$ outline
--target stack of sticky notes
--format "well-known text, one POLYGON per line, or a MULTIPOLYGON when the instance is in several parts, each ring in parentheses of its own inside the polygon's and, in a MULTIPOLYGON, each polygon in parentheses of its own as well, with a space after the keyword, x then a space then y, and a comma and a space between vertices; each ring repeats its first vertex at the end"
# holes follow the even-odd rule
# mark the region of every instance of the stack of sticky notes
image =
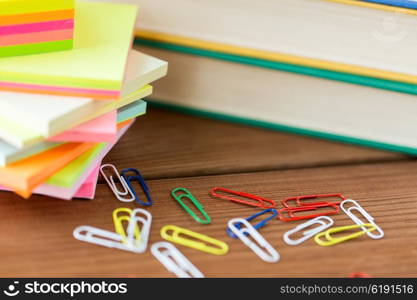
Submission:
POLYGON ((0 0, 0 57, 32 54, 56 51, 68 50, 73 47, 74 17, 74 12, 75 0, 41 0, 0 0))
MULTIPOLYGON (((65 51, 56 51, 26 55, 18 50, 0 58, 0 189, 12 191, 26 198, 35 193, 63 199, 71 199, 75 197, 93 198, 97 181, 99 167, 104 157, 132 125, 136 117, 146 113, 146 103, 141 99, 151 94, 153 88, 148 84, 164 76, 167 71, 167 63, 154 57, 132 50, 132 39, 138 8, 133 5, 77 1, 75 5, 73 48, 65 51)), ((28 15, 27 21, 40 20, 41 16, 53 17, 47 13, 32 14, 31 8, 37 3, 42 7, 43 11, 54 11, 62 17, 71 10, 72 1, 54 1, 50 0, 36 1, 0 1, 0 17, 6 12, 10 15, 20 13, 19 8, 26 8, 28 15), (33 2, 33 6, 25 4, 33 2)))

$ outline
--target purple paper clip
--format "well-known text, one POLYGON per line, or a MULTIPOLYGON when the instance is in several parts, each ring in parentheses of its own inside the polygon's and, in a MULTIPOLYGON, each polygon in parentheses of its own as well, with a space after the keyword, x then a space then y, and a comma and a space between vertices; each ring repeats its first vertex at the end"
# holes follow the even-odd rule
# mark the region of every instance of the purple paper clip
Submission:
MULTIPOLYGON (((275 209, 269 208, 271 209, 267 209, 260 212, 252 215, 246 218, 247 221, 249 222, 260 216, 265 214, 269 212, 273 213, 272 214, 271 216, 265 219, 254 225, 252 226, 256 229, 258 229, 264 227, 267 223, 269 221, 274 218, 278 215, 278 211, 275 209)), ((238 238, 228 227, 227 232, 227 234, 231 237, 236 239, 238 238)), ((235 225, 239 230, 242 224, 238 223, 235 225)), ((247 235, 247 233, 244 234, 247 235)))

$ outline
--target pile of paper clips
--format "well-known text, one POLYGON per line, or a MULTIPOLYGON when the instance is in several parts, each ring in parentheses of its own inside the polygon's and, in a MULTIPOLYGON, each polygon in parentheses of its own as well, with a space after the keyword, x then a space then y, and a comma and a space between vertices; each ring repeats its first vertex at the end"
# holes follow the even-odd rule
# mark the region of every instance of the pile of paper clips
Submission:
MULTIPOLYGON (((289 245, 298 245, 314 237, 314 241, 321 246, 330 246, 356 238, 366 234, 373 239, 381 239, 384 235, 383 230, 374 222, 374 218, 369 214, 354 200, 346 198, 340 194, 309 195, 287 198, 281 201, 283 208, 276 210, 277 204, 273 200, 250 194, 231 190, 219 187, 215 187, 209 192, 212 197, 250 206, 265 209, 246 218, 233 218, 227 222, 227 233, 231 238, 240 240, 265 262, 274 263, 279 261, 280 255, 264 238, 258 230, 266 225, 270 220, 277 218, 285 222, 309 220, 284 233, 283 240, 289 245), (341 210, 356 224, 347 226, 333 227, 334 221, 328 216, 338 214, 341 210), (253 225, 249 222, 265 214, 271 215, 253 225), (353 230, 356 232, 343 236, 333 236, 337 233, 353 230), (328 198, 337 198, 335 202, 320 201, 328 198), (294 239, 293 235, 302 233, 300 238, 294 239), (366 222, 362 221, 356 214, 361 215, 366 222), (320 202, 313 203, 306 200, 316 200, 320 202), (315 212, 320 209, 326 211, 315 212), (310 211, 314 213, 304 214, 310 211)), ((139 208, 132 210, 128 208, 118 208, 113 213, 115 233, 89 226, 79 226, 74 231, 74 237, 79 240, 99 245, 137 253, 144 253, 147 248, 152 220, 152 216, 148 211, 139 208), (127 228, 123 227, 123 222, 128 222, 127 228)), ((184 228, 172 225, 166 225, 159 230, 161 237, 170 242, 156 242, 151 247, 151 252, 167 269, 178 277, 205 277, 171 242, 215 255, 223 255, 228 253, 230 247, 225 242, 184 228)), ((107 164, 102 166, 100 170, 103 176, 118 200, 125 202, 135 201, 141 205, 148 206, 152 205, 152 199, 146 183, 138 170, 134 169, 123 170, 120 176, 115 167, 107 164), (134 180, 138 182, 147 198, 147 201, 141 201, 131 185, 134 180), (124 189, 119 191, 112 176, 107 177, 104 168, 110 168, 124 189)), ((211 223, 211 219, 199 201, 186 188, 177 188, 171 191, 172 196, 180 205, 196 222, 206 225, 211 223), (183 200, 190 201, 201 216, 197 215, 183 200)))

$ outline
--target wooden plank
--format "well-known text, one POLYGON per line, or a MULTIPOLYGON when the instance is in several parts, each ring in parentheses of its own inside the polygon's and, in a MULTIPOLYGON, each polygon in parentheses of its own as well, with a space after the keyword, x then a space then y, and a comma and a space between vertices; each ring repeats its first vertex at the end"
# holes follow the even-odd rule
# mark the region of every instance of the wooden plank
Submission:
MULTIPOLYGON (((181 246, 177 247, 207 276, 331 276, 346 277, 350 272, 357 271, 367 272, 373 276, 415 276, 417 272, 415 260, 417 253, 417 202, 415 198, 417 191, 417 161, 293 170, 159 180, 148 181, 156 204, 148 209, 154 216, 150 242, 160 241, 159 231, 162 226, 169 224, 181 226, 215 237, 228 243, 231 250, 226 256, 215 256, 181 246), (359 201, 385 231, 385 237, 380 240, 372 240, 366 236, 331 247, 320 247, 310 240, 299 246, 288 246, 282 240, 283 233, 300 223, 274 220, 259 231, 281 253, 281 261, 275 264, 264 263, 239 241, 229 238, 225 231, 227 220, 233 217, 246 217, 259 210, 224 201, 210 198, 207 193, 213 186, 222 186, 257 194, 279 200, 285 197, 307 194, 340 192, 359 201), (188 187, 200 201, 214 221, 209 225, 200 225, 193 221, 170 196, 170 190, 176 187, 188 187)), ((106 185, 99 185, 96 200, 67 202, 44 197, 34 197, 26 202, 13 195, 3 192, 0 204, 0 217, 2 224, 0 256, 4 258, 0 267, 0 276, 171 276, 151 255, 149 251, 144 255, 135 254, 88 244, 75 240, 72 236, 73 229, 82 224, 112 230, 111 212, 118 207, 132 207, 136 205, 117 202, 106 185)), ((342 213, 334 217, 337 226, 351 224, 350 220, 342 213)))
POLYGON ((166 178, 262 171, 300 168, 330 165, 339 165, 409 159, 403 155, 343 144, 336 143, 288 134, 210 120, 176 113, 158 109, 149 109, 147 115, 140 117, 122 140, 105 159, 106 162, 115 164, 119 169, 130 167, 139 168, 146 178, 166 178))

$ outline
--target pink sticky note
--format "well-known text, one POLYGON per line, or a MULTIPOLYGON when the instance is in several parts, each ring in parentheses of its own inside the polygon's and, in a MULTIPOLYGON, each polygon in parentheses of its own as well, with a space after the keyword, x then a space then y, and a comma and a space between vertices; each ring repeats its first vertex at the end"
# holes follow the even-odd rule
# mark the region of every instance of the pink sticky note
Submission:
POLYGON ((107 142, 112 143, 116 140, 117 134, 117 111, 115 110, 89 121, 79 125, 73 128, 53 137, 49 138, 48 137, 48 141, 63 142, 107 142))
POLYGON ((85 172, 78 179, 76 184, 69 188, 52 185, 45 183, 40 186, 34 190, 34 194, 40 194, 66 200, 71 200, 77 192, 81 186, 87 179, 91 173, 95 169, 97 165, 101 165, 101 162, 108 153, 115 145, 117 141, 122 137, 131 125, 131 124, 124 128, 119 131, 117 135, 117 139, 114 143, 110 143, 105 146, 101 151, 89 164, 85 172))
POLYGON ((100 167, 101 163, 95 166, 97 167, 92 171, 88 177, 81 186, 76 193, 75 192, 74 198, 93 199, 94 199, 97 183, 99 172, 100 167))
MULTIPOLYGON (((52 185, 45 183, 36 188, 33 193, 52 197, 65 200, 71 200, 80 191, 81 187, 84 183, 88 183, 88 180, 96 168, 101 165, 101 162, 108 153, 115 145, 119 139, 123 136, 133 123, 132 123, 121 129, 117 132, 116 142, 107 144, 95 158, 91 161, 83 174, 79 177, 74 185, 70 187, 64 187, 52 185)), ((91 190, 92 186, 90 184, 90 189, 83 190, 81 196, 76 197, 92 199, 89 197, 94 197, 95 192, 95 188, 91 190)), ((0 186, 0 190, 10 191, 10 189, 2 186, 0 186)))

